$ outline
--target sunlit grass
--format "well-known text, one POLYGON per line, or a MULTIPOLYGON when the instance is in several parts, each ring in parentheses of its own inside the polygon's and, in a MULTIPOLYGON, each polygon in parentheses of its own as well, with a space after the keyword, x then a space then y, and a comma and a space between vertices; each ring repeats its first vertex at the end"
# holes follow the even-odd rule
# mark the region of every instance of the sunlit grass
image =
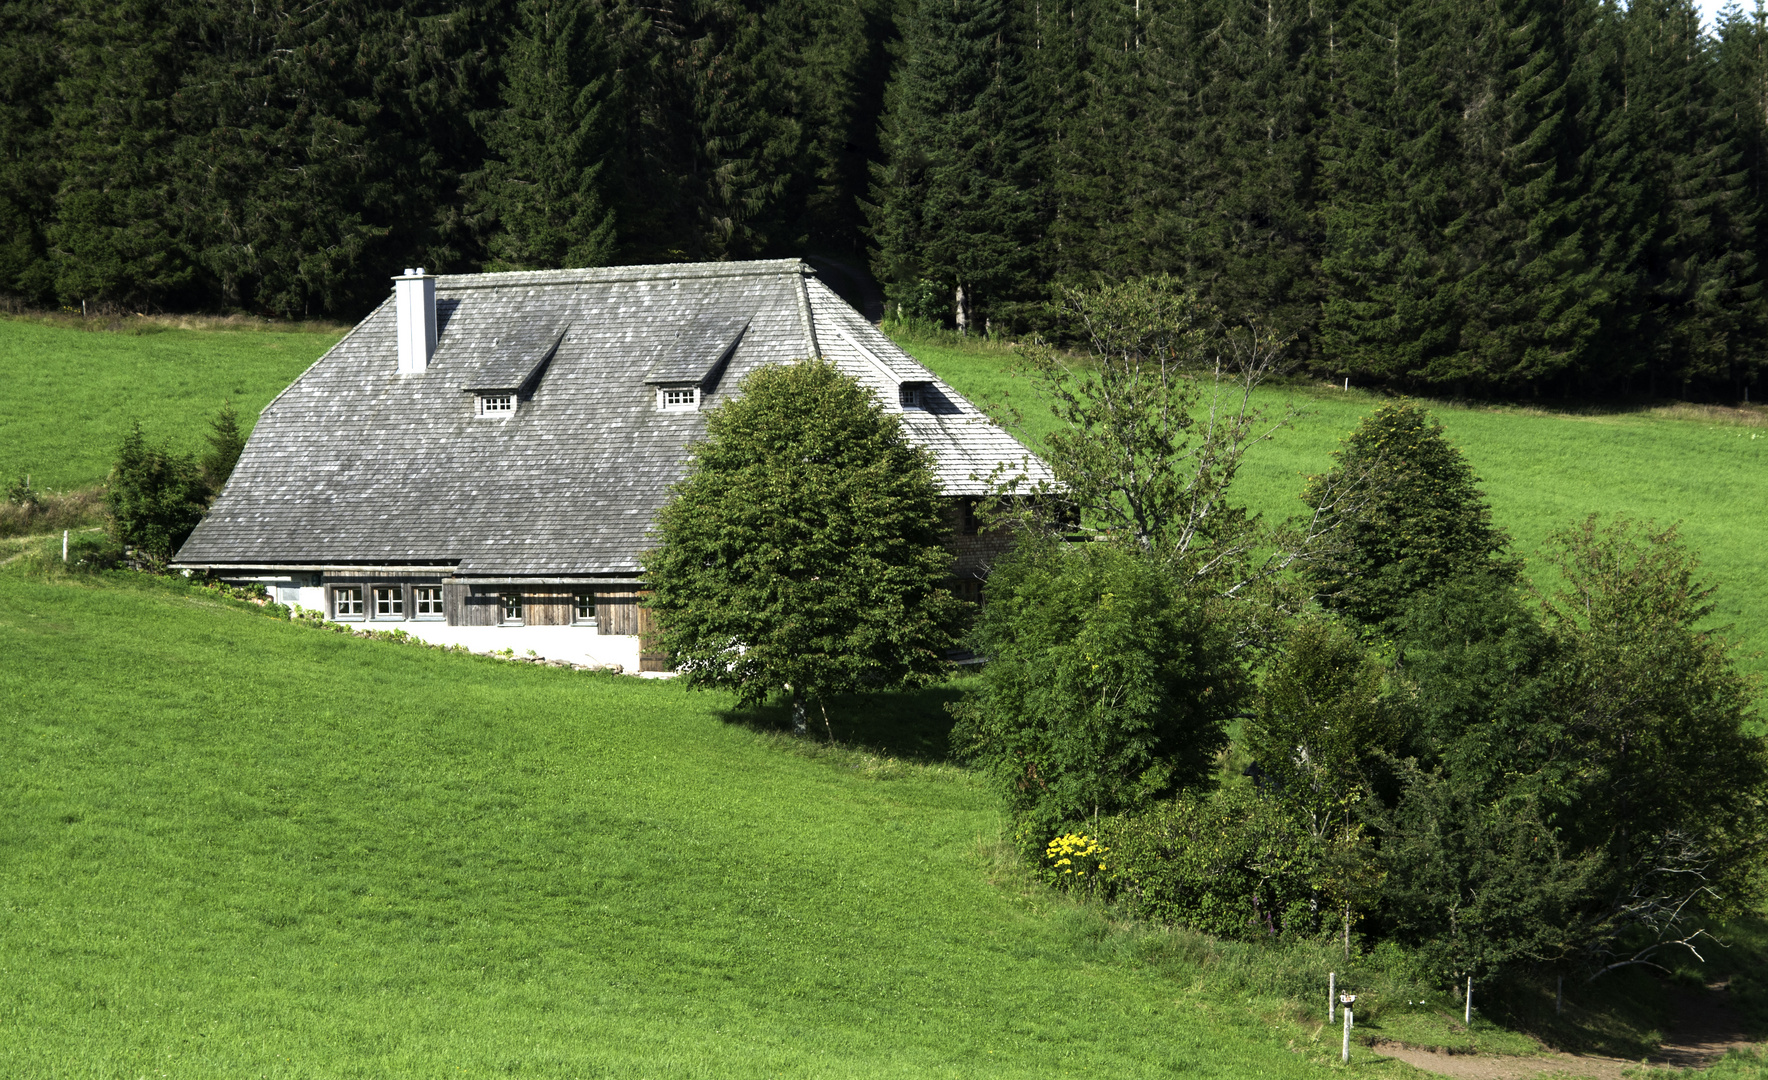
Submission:
POLYGON ((339 331, 303 332, 256 329, 176 329, 151 321, 116 332, 86 330, 29 319, 0 319, 0 375, 8 389, 0 398, 0 487, 28 474, 34 487, 58 492, 102 483, 129 423, 138 419, 151 438, 169 438, 185 450, 199 450, 210 418, 230 399, 248 432, 261 409, 337 340, 339 331))
POLYGON ((164 586, 52 584, 4 572, 0 587, 0 1074, 11 1076, 448 1076, 1299 1076, 1312 1071, 1242 1004, 1217 1009, 1213 990, 1110 946, 1099 917, 1025 888, 989 882, 1001 824, 992 795, 962 770, 859 752, 783 753, 774 734, 723 718, 728 700, 662 683, 511 665, 307 630, 164 586))

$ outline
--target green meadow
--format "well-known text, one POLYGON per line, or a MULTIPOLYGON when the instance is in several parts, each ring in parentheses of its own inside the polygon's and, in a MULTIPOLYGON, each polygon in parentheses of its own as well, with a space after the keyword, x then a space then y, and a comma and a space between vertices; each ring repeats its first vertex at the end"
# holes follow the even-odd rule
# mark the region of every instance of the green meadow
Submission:
POLYGON ((0 482, 8 485, 27 473, 38 490, 65 491, 103 483, 121 438, 137 419, 151 438, 168 438, 187 450, 199 448, 209 420, 229 400, 248 432, 262 408, 339 339, 336 332, 179 329, 146 323, 125 332, 86 330, 26 319, 0 319, 0 375, 9 390, 0 399, 0 482))
POLYGON ((661 682, 535 668, 323 633, 166 586, 57 583, 0 572, 0 1075, 9 1077, 262 1076, 1304 1077, 1327 1046, 1293 1024, 1264 1021, 1279 999, 1227 994, 1206 979, 1208 948, 1179 965, 1159 962, 1172 937, 1114 942, 1095 913, 989 878, 1000 822, 992 798, 961 769, 864 753, 806 748, 728 717, 729 701, 661 682))
MULTIPOLYGON (((1539 556, 1547 537, 1592 513, 1625 514, 1665 525, 1676 523, 1719 587, 1715 622, 1730 625, 1745 654, 1768 652, 1768 575, 1761 572, 1768 547, 1768 411, 1668 409, 1569 413, 1506 407, 1487 408, 1427 402, 1483 481, 1497 523, 1510 532, 1538 587, 1551 588, 1555 575, 1539 556)), ((1306 476, 1327 470, 1339 441, 1386 398, 1357 390, 1330 389, 1320 384, 1262 388, 1255 404, 1273 419, 1292 406, 1299 414, 1294 424, 1250 452, 1236 485, 1237 498, 1272 520, 1300 512, 1298 497, 1306 476)), ((964 350, 944 343, 904 342, 906 347, 956 389, 979 402, 999 401, 1018 408, 1032 437, 1054 423, 1026 380, 1011 375, 1012 353, 996 346, 964 350)), ((1768 674, 1768 662, 1757 656, 1744 661, 1750 669, 1768 674)))
MULTIPOLYGON (((945 688, 841 703, 832 745, 780 735, 776 717, 662 682, 540 668, 316 631, 180 584, 131 574, 51 578, 26 540, 0 540, 0 1077, 596 1077, 1303 1077, 1336 1067, 1337 1033, 1314 1017, 1329 967, 1359 991, 1365 1035, 1515 1054, 1536 1048, 1514 1025, 1637 1060, 1668 1022, 1657 983, 1629 975, 1555 1022, 1548 997, 1504 1002, 1512 1028, 1478 1017, 1468 1032, 1452 1003, 1371 962, 1345 962, 1328 943, 1267 948, 1112 922, 1095 907, 1043 890, 1010 863, 994 796, 945 757, 945 688)), ((1498 516, 1525 549, 1591 508, 1681 521, 1721 578, 1726 615, 1760 636, 1750 584, 1763 491, 1752 426, 1642 413, 1580 416, 1445 407, 1438 412, 1486 480, 1498 516)), ((113 437, 132 416, 193 446, 223 395, 252 415, 333 339, 319 335, 184 331, 124 336, 0 321, 0 359, 36 392, 11 398, 0 453, 49 471, 75 451, 64 428, 81 426, 97 449, 39 486, 76 486, 101 479, 113 437), (31 355, 54 357, 70 370, 32 373, 31 355)), ((1260 399, 1274 409, 1290 397, 1308 414, 1250 460, 1241 490, 1251 505, 1279 516, 1375 397, 1297 386, 1260 399)), ((915 344, 913 349, 959 389, 982 400, 1011 388, 1006 352, 915 344)), ((1767 963, 1768 938, 1753 922, 1684 979, 1706 982, 1767 963)), ((1351 1070, 1385 1077, 1416 1074, 1359 1043, 1351 1070)), ((1760 1063, 1740 1062, 1719 1072, 1757 1076, 1760 1063)))

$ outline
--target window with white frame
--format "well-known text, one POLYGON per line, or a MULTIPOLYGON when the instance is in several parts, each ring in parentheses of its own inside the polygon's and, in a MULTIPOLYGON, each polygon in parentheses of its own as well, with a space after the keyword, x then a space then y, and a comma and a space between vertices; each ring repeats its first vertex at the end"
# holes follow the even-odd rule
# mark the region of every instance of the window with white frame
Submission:
POLYGON ((333 618, 338 619, 360 619, 364 617, 363 587, 358 586, 336 587, 332 590, 333 596, 333 618))
POLYGON ((507 417, 513 414, 515 406, 515 396, 511 394, 482 394, 477 396, 477 415, 484 417, 507 417))
POLYGON ((658 403, 660 408, 666 411, 693 411, 699 408, 699 387, 666 387, 658 389, 658 403))
POLYGON ((378 620, 396 620, 405 618, 404 591, 400 586, 373 588, 374 604, 373 617, 378 620))
POLYGON ((899 385, 899 406, 905 410, 927 410, 932 396, 930 384, 923 382, 904 382, 899 385))
POLYGON ((574 621, 581 624, 596 622, 597 615, 595 593, 580 592, 575 595, 574 612, 574 621))
POLYGON ((443 618, 445 614, 443 603, 443 588, 439 586, 418 586, 413 589, 414 597, 414 617, 418 619, 436 619, 443 618))
POLYGON ((518 593, 506 593, 501 595, 502 611, 502 624, 507 625, 522 625, 524 609, 522 595, 518 593))

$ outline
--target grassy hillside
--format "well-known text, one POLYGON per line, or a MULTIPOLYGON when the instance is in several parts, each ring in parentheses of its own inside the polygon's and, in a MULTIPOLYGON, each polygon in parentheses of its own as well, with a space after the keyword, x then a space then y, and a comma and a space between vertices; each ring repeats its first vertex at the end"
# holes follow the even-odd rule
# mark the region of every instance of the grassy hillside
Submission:
POLYGON ((139 420, 152 438, 169 437, 187 449, 196 449, 223 400, 231 400, 247 429, 264 406, 338 339, 338 332, 174 329, 146 321, 126 332, 91 331, 19 319, 0 319, 0 376, 8 390, 0 399, 0 480, 8 485, 28 472, 34 487, 57 492, 102 483, 129 422, 139 420))
POLYGON ((1304 1076, 1319 1067, 1284 1046, 1294 1027, 1264 1028, 1258 1004, 1204 985, 1194 964, 1177 976, 1102 944, 1095 917, 987 882, 985 853, 999 826, 992 799, 959 769, 783 750, 777 738, 725 721, 726 701, 661 683, 529 668, 320 633, 167 589, 53 585, 0 573, 0 1074, 11 1077, 410 1075, 414 1076, 1304 1076))
MULTIPOLYGON (((1761 574, 1762 552, 1768 549, 1768 411, 1700 413, 1665 410, 1567 415, 1520 409, 1455 407, 1438 403, 1430 406, 1482 479, 1497 522, 1511 533, 1521 553, 1533 555, 1549 535, 1592 512, 1625 513, 1666 523, 1681 521, 1684 534, 1720 585, 1717 619, 1732 624, 1747 653, 1768 651, 1768 576, 1761 574)), ((1275 416, 1290 402, 1304 414, 1298 423, 1252 453, 1238 483, 1238 494, 1249 506, 1277 519, 1296 513, 1304 476, 1326 470, 1339 441, 1383 399, 1369 394, 1308 386, 1261 391, 1259 405, 1275 416)), ((1036 408, 1029 385, 1006 374, 1013 356, 1006 350, 908 342, 906 347, 959 391, 979 401, 1008 400, 1020 407, 1033 436, 1053 422, 1036 408)), ((1550 579, 1537 559, 1531 569, 1544 586, 1550 579)), ((1768 675, 1768 662, 1758 657, 1745 663, 1768 675)))

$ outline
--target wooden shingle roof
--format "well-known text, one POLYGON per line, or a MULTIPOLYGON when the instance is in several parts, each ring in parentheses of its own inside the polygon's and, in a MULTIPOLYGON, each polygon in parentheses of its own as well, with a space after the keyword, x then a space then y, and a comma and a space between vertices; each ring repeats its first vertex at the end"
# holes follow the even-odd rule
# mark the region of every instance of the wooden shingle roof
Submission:
POLYGON ((728 398, 752 369, 820 353, 871 388, 893 409, 900 382, 926 383, 928 408, 902 414, 909 437, 934 451, 941 487, 951 495, 982 495, 997 464, 1045 478, 1044 465, 860 316, 796 260, 444 276, 437 279, 439 336, 435 353, 424 373, 398 375, 394 303, 389 299, 265 408, 227 488, 178 554, 178 565, 202 567, 453 565, 462 577, 636 575, 652 519, 687 464, 686 444, 704 434, 705 412, 659 410, 656 382, 700 382, 705 410, 728 398), (532 383, 508 418, 478 417, 466 389, 514 391, 525 383, 532 383))

